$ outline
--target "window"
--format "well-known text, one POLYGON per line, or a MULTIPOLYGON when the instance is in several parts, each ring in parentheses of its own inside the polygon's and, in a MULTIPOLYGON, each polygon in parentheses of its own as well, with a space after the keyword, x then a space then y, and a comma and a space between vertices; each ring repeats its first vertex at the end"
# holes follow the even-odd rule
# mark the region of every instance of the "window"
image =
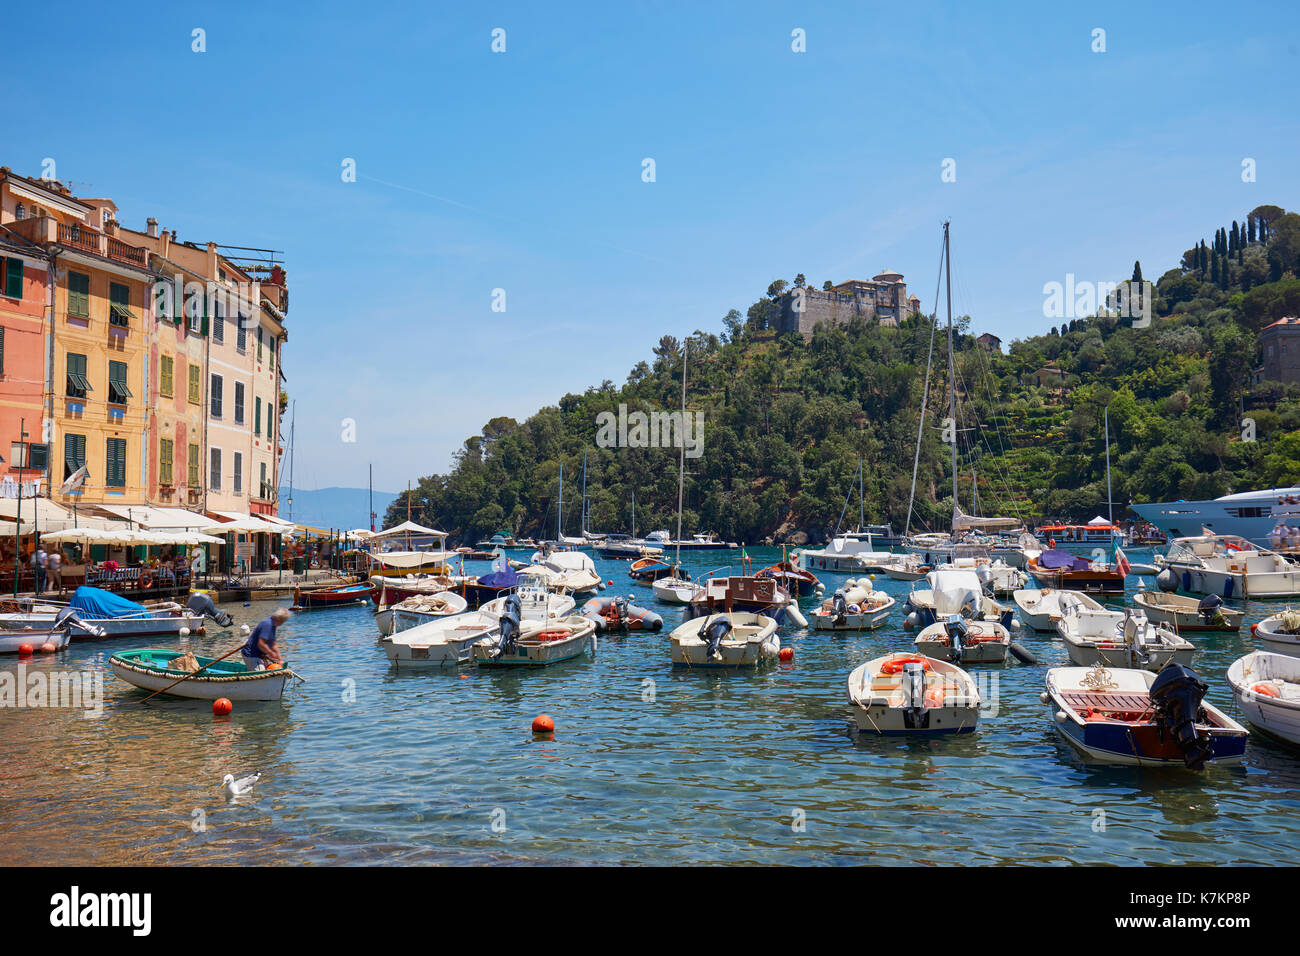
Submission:
POLYGON ((87 361, 85 354, 67 353, 67 371, 66 394, 69 398, 85 399, 89 391, 93 390, 86 377, 87 361))
POLYGON ((225 323, 224 308, 224 303, 219 299, 214 299, 213 306, 213 315, 212 336, 215 343, 224 343, 224 327, 225 323))
POLYGON ((255 434, 260 436, 261 432, 262 404, 262 401, 260 397, 255 397, 255 434))
POLYGON ((65 469, 64 480, 68 479, 79 469, 85 466, 86 460, 86 436, 77 434, 65 434, 65 469))
POLYGON ((84 318, 89 318, 89 299, 90 275, 69 271, 68 276, 68 288, 67 315, 84 318))
POLYGON ((160 392, 163 396, 170 397, 174 397, 174 357, 163 354, 160 358, 160 392))
POLYGON ((244 424, 245 386, 243 382, 236 382, 234 388, 234 424, 244 424))
POLYGON ((109 320, 112 325, 122 327, 128 327, 133 316, 130 310, 130 291, 127 285, 116 283, 110 283, 110 311, 109 320))
POLYGON ((200 369, 197 364, 190 364, 188 367, 188 402, 196 404, 201 404, 201 390, 200 369))
POLYGON ((270 486, 267 477, 267 465, 264 461, 260 467, 260 481, 261 497, 267 500, 271 500, 270 486))
POLYGON ((11 446, 10 463, 11 467, 43 472, 48 462, 48 446, 43 444, 16 442, 12 442, 11 446))
POLYGON ((207 305, 205 293, 200 289, 191 289, 187 296, 185 310, 188 330, 196 334, 202 332, 203 320, 207 314, 207 305))
POLYGON ((127 364, 122 362, 109 361, 109 402, 115 404, 125 404, 132 394, 127 385, 127 364))
POLYGON ((110 487, 125 487, 126 481, 126 439, 110 438, 107 440, 106 459, 106 484, 110 487))
POLYGON ((245 353, 247 346, 247 332, 246 328, 247 318, 244 314, 239 314, 237 318, 237 329, 236 348, 241 353, 245 353))
POLYGON ((188 469, 188 485, 192 488, 198 488, 200 485, 200 449, 198 444, 191 443, 188 447, 188 455, 187 459, 188 469))
POLYGON ((222 418, 223 393, 223 380, 221 376, 214 374, 210 375, 210 416, 213 418, 222 418))
POLYGON ((259 325, 257 329, 257 361, 262 361, 263 355, 263 328, 259 325))
POLYGON ((5 265, 4 274, 4 285, 3 294, 8 297, 18 299, 22 298, 24 270, 23 260, 16 258, 8 258, 3 261, 5 265))
POLYGON ((235 494, 242 494, 242 469, 243 457, 241 452, 235 452, 233 455, 233 462, 234 470, 232 487, 235 494))
POLYGON ((214 491, 221 491, 221 449, 213 448, 210 452, 210 467, 209 488, 214 491))
POLYGON ((171 485, 173 480, 173 440, 167 439, 160 439, 159 480, 161 485, 171 485))
POLYGON ((15 216, 16 220, 21 221, 26 218, 26 212, 24 204, 22 202, 18 202, 15 208, 15 216))

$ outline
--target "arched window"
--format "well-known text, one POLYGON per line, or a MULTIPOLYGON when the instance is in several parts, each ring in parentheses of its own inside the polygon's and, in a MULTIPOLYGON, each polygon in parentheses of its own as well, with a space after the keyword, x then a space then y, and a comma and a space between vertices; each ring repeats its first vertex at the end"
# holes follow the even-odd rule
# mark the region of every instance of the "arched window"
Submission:
POLYGON ((16 206, 15 213, 16 220, 24 220, 26 217, 26 210, 23 203, 19 202, 16 206))

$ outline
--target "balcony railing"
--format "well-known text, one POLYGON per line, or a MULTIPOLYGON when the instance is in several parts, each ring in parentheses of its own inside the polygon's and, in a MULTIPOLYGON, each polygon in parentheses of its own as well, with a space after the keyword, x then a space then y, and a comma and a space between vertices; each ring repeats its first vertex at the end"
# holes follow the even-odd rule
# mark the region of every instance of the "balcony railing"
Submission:
POLYGON ((144 267, 146 263, 146 251, 142 248, 132 246, 113 237, 108 237, 108 256, 114 259, 135 264, 144 267))
POLYGON ((76 223, 69 224, 59 223, 57 227, 57 240, 61 244, 115 260, 135 265, 144 268, 147 263, 147 254, 145 249, 133 246, 120 240, 76 223))
POLYGON ((57 235, 59 243, 93 253, 97 255, 102 255, 100 247, 100 235, 87 227, 71 224, 59 223, 57 235))

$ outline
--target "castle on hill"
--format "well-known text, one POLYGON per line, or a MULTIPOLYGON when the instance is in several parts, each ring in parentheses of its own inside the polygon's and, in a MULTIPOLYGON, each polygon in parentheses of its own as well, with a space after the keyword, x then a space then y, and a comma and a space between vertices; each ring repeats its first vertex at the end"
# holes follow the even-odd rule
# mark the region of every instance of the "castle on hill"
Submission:
POLYGON ((815 326, 820 322, 845 325, 855 317, 887 326, 897 326, 900 321, 920 312, 920 300, 915 296, 908 296, 903 274, 887 269, 870 280, 849 280, 835 285, 829 290, 818 290, 802 287, 789 290, 781 297, 781 309, 777 327, 778 331, 797 331, 810 339, 815 326))

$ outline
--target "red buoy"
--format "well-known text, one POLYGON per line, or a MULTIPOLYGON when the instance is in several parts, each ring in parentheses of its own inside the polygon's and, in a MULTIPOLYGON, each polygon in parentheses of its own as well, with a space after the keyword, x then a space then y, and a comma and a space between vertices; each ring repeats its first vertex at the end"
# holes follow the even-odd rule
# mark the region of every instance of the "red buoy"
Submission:
POLYGON ((779 652, 779 660, 783 662, 788 662, 793 660, 794 656, 794 652, 792 647, 782 647, 779 652))
POLYGON ((42 653, 54 653, 57 649, 54 643, 46 641, 40 648, 42 653))
POLYGON ((545 734, 554 732, 554 722, 549 715, 543 714, 536 717, 532 723, 532 730, 534 734, 545 734))
POLYGON ((25 657, 33 655, 33 645, 26 643, 20 645, 19 652, 20 657, 25 657))
POLYGON ((225 716, 231 714, 233 710, 233 704, 228 698, 219 698, 213 702, 213 713, 217 716, 225 716))
POLYGON ((609 586, 613 586, 614 582, 611 578, 607 583, 609 586))
POLYGON ((1253 637, 1255 636, 1258 625, 1258 623, 1250 624, 1250 631, 1253 637))

